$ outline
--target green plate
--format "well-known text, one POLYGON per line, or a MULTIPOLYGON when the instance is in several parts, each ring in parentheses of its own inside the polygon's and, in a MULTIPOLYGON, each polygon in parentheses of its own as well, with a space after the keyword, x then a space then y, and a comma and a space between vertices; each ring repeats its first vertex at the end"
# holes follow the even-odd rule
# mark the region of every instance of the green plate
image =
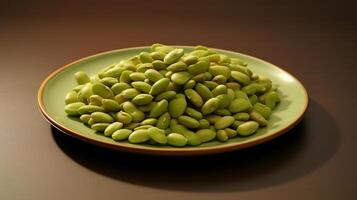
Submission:
MULTIPOLYGON (((227 142, 212 141, 201 145, 197 147, 185 147, 181 148, 166 146, 153 146, 146 144, 131 144, 127 142, 118 142, 97 133, 77 120, 71 119, 64 113, 64 98, 67 92, 71 90, 76 84, 74 77, 74 73, 80 70, 84 71, 91 75, 108 65, 115 63, 144 51, 148 51, 150 47, 137 47, 117 50, 102 53, 81 59, 65 66, 52 73, 45 79, 40 88, 38 94, 38 100, 40 109, 44 116, 51 124, 65 133, 85 141, 98 145, 114 149, 125 151, 149 154, 172 155, 192 155, 218 153, 239 149, 255 145, 272 139, 286 132, 298 123, 302 118, 307 108, 308 102, 308 97, 305 89, 301 83, 294 77, 285 71, 263 60, 239 53, 217 49, 214 50, 232 57, 237 57, 247 62, 250 69, 257 74, 269 77, 273 82, 279 86, 279 90, 281 97, 281 102, 274 111, 267 127, 259 129, 257 133, 248 137, 238 137, 231 139, 227 142)), ((179 46, 187 50, 192 50, 193 47, 187 46, 179 46)))

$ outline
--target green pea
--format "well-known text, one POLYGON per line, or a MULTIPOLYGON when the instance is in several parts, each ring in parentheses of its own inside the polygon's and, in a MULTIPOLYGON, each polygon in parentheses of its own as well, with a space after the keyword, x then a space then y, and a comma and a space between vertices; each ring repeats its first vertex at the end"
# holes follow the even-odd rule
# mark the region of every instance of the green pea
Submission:
POLYGON ((173 99, 174 97, 175 99, 176 93, 175 91, 166 91, 164 92, 163 92, 160 94, 156 96, 155 101, 160 101, 164 99, 169 100, 173 99))
POLYGON ((199 120, 203 118, 202 112, 201 114, 199 111, 198 111, 192 108, 188 107, 187 107, 185 111, 186 114, 191 117, 196 118, 194 119, 199 120))
POLYGON ((157 118, 158 117, 164 113, 167 112, 168 105, 168 101, 164 99, 159 102, 152 108, 150 112, 149 117, 153 118, 157 118))
POLYGON ((187 116, 183 116, 185 115, 178 117, 178 119, 179 123, 189 128, 198 128, 199 126, 199 122, 195 119, 191 117, 187 116))
POLYGON ((140 92, 134 88, 128 88, 130 89, 126 89, 120 93, 124 98, 128 99, 132 99, 138 95, 140 94, 140 92))
POLYGON ((214 130, 208 129, 200 129, 196 134, 200 137, 202 142, 208 142, 212 140, 216 137, 216 132, 214 130))
POLYGON ((258 112, 254 110, 250 112, 250 119, 254 121, 258 122, 259 125, 263 127, 266 126, 267 126, 268 123, 266 119, 258 112))
POLYGON ((235 80, 244 85, 246 85, 250 84, 251 80, 250 80, 249 76, 248 76, 245 74, 241 72, 235 71, 231 71, 231 75, 233 78, 235 80))
POLYGON ((260 103, 256 103, 255 105, 254 103, 253 109, 261 114, 265 119, 269 119, 270 115, 271 115, 271 111, 270 107, 269 107, 265 105, 260 103))
POLYGON ((100 83, 96 83, 92 85, 92 90, 93 94, 101 96, 101 97, 106 99, 110 99, 114 97, 114 95, 111 89, 108 87, 100 83))
POLYGON ((186 145, 187 143, 188 142, 186 137, 180 134, 176 133, 172 133, 167 136, 167 144, 178 147, 182 147, 186 145))
POLYGON ((164 63, 169 65, 170 64, 174 63, 176 61, 184 55, 184 50, 182 49, 175 49, 171 51, 164 57, 164 63))
POLYGON ((148 133, 149 137, 155 141, 156 142, 160 144, 166 144, 167 142, 167 138, 164 130, 159 128, 153 127, 152 127, 148 129, 148 133))
POLYGON ((67 93, 65 99, 65 103, 66 105, 72 103, 74 103, 78 101, 77 96, 78 95, 77 92, 73 91, 71 91, 67 93))
POLYGON ((186 89, 184 92, 189 101, 195 106, 197 107, 201 107, 203 104, 203 100, 202 98, 195 90, 191 89, 186 89))
POLYGON ((258 129, 259 125, 257 122, 253 121, 249 121, 244 123, 239 126, 238 125, 237 131, 239 135, 244 136, 248 136, 254 133, 258 129))
POLYGON ((75 116, 80 115, 79 110, 79 108, 85 105, 84 103, 80 102, 74 102, 76 103, 72 103, 65 106, 65 111, 68 115, 73 116, 75 116))
POLYGON ((157 95, 164 91, 165 91, 165 90, 168 86, 170 82, 171 81, 167 78, 163 78, 154 83, 154 86, 153 84, 149 93, 152 95, 157 95))
POLYGON ((172 117, 175 118, 179 117, 181 115, 185 112, 187 105, 187 103, 185 97, 183 95, 179 95, 175 98, 171 100, 170 101, 168 107, 169 112, 172 117))
POLYGON ((190 74, 195 75, 197 75, 201 73, 207 72, 210 66, 209 62, 205 61, 200 61, 196 63, 189 66, 188 66, 187 70, 190 74))
POLYGON ((228 136, 225 130, 218 130, 217 133, 217 139, 222 142, 226 142, 228 140, 228 136))
POLYGON ((182 72, 177 72, 172 74, 171 79, 173 82, 179 85, 182 85, 186 83, 192 76, 191 74, 185 71, 180 71, 182 72))
POLYGON ((141 130, 136 130, 130 134, 129 138, 128 136, 128 140, 130 143, 134 143, 134 144, 138 143, 142 143, 147 141, 151 138, 150 137, 148 134, 148 130, 146 129, 139 129, 141 130))
POLYGON ((229 110, 233 113, 241 112, 249 110, 251 107, 251 106, 250 102, 245 99, 241 98, 239 98, 234 100, 233 100, 231 104, 229 106, 229 110))
POLYGON ((115 140, 118 141, 129 139, 128 138, 132 132, 132 130, 126 129, 120 129, 116 131, 110 136, 115 140))
POLYGON ((244 112, 240 112, 240 113, 233 114, 235 115, 233 116, 236 120, 243 121, 248 121, 250 117, 250 115, 249 114, 244 112))
POLYGON ((163 75, 161 73, 154 69, 147 69, 149 70, 145 71, 145 75, 150 81, 154 83, 158 81, 163 78, 163 75))
POLYGON ((111 124, 109 123, 96 123, 92 125, 91 124, 91 129, 95 130, 96 131, 102 132, 111 124))
POLYGON ((122 128, 123 127, 123 123, 119 122, 115 122, 113 123, 108 126, 107 127, 104 131, 104 135, 106 136, 110 136, 116 131, 122 128))
POLYGON ((81 71, 75 73, 75 78, 78 84, 81 85, 85 84, 89 82, 90 82, 90 78, 89 77, 85 72, 81 71))
POLYGON ((171 117, 169 113, 167 112, 163 114, 162 114, 159 118, 157 122, 156 127, 162 129, 167 129, 169 126, 171 121, 171 117))
POLYGON ((215 124, 215 127, 217 130, 226 128, 230 126, 234 123, 235 119, 234 117, 230 116, 223 116, 225 117, 221 117, 215 124))
POLYGON ((146 105, 152 102, 153 98, 153 96, 149 94, 140 94, 136 96, 132 99, 132 101, 131 102, 136 105, 146 105))
POLYGON ((205 115, 209 114, 213 112, 218 108, 220 103, 218 98, 212 98, 210 99, 204 103, 204 104, 201 109, 203 115, 205 115))
POLYGON ((173 72, 177 72, 184 71, 188 68, 187 67, 186 63, 180 61, 175 63, 174 63, 168 66, 167 69, 168 70, 173 72))
POLYGON ((198 83, 197 85, 196 83, 195 90, 201 97, 202 97, 204 101, 206 101, 214 97, 214 96, 210 90, 204 85, 200 83, 198 83))
POLYGON ((91 115, 91 120, 92 118, 95 123, 112 123, 114 120, 112 116, 106 113, 102 112, 93 112, 91 115))

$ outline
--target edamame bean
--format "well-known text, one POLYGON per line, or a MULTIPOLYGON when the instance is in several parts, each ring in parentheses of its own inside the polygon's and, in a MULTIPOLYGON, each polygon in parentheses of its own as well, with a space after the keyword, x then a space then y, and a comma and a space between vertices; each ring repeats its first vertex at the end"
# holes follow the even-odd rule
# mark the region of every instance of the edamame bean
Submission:
POLYGON ((132 81, 144 81, 146 78, 145 74, 141 72, 134 72, 129 75, 129 76, 132 81))
POLYGON ((233 138, 237 136, 237 131, 230 128, 225 128, 224 130, 226 133, 228 137, 229 138, 233 138))
POLYGON ((152 95, 157 95, 164 91, 165 91, 165 90, 168 86, 170 82, 171 81, 167 78, 163 78, 159 80, 153 84, 149 93, 152 95))
POLYGON ((154 106, 150 112, 149 117, 153 118, 157 118, 158 117, 167 111, 168 105, 168 101, 164 99, 165 100, 162 100, 155 105, 154 106))
POLYGON ((167 112, 163 114, 162 114, 159 118, 157 122, 156 127, 162 129, 167 129, 169 126, 171 121, 171 117, 169 113, 167 112))
POLYGON ((238 134, 242 136, 248 136, 254 133, 258 129, 259 125, 257 122, 253 121, 250 121, 246 122, 238 126, 237 131, 238 134))
POLYGON ((129 102, 125 102, 124 104, 123 102, 123 110, 131 115, 133 123, 134 122, 138 122, 142 121, 145 117, 145 115, 141 110, 137 109, 135 105, 133 103, 129 102))
POLYGON ((128 99, 132 99, 138 95, 140 94, 140 92, 134 88, 128 88, 130 89, 126 89, 120 93, 124 98, 128 99))
POLYGON ((200 83, 198 83, 197 85, 196 83, 195 90, 203 99, 204 100, 206 101, 214 97, 214 96, 210 90, 204 85, 200 83))
POLYGON ((174 118, 176 118, 180 116, 185 112, 187 105, 187 103, 185 98, 182 94, 180 95, 176 95, 176 98, 171 100, 169 103, 168 108, 170 115, 174 118))
POLYGON ((250 102, 245 99, 241 98, 236 98, 238 99, 233 100, 231 104, 229 106, 229 110, 233 113, 241 112, 249 110, 251 107, 251 106, 250 102))
POLYGON ((142 63, 150 63, 154 60, 153 59, 149 53, 147 52, 142 52, 139 54, 139 58, 142 63))
POLYGON ((102 102, 102 107, 107 111, 114 111, 112 112, 118 111, 120 110, 120 106, 117 102, 117 101, 110 99, 103 99, 102 102))
POLYGON ((248 113, 240 112, 242 113, 236 113, 233 117, 237 120, 241 121, 245 121, 249 120, 250 116, 248 113))
POLYGON ((176 92, 174 91, 167 91, 163 92, 160 94, 156 96, 155 101, 160 101, 164 99, 168 100, 168 101, 174 98, 175 98, 176 94, 176 92))
POLYGON ((96 123, 112 123, 114 120, 112 116, 106 113, 102 112, 93 112, 91 115, 91 119, 96 123))
POLYGON ((164 57, 164 63, 169 65, 173 63, 184 55, 184 50, 182 49, 175 49, 171 51, 164 57))
POLYGON ((191 117, 196 118, 194 119, 199 120, 203 118, 202 112, 201 114, 199 111, 198 111, 192 108, 188 107, 187 107, 185 111, 186 114, 191 117))
POLYGON ((156 125, 158 121, 157 119, 153 118, 148 118, 144 120, 139 124, 144 125, 156 125))
POLYGON ((189 66, 188 67, 187 71, 191 74, 193 75, 197 75, 201 73, 207 72, 210 66, 209 62, 205 61, 200 61, 196 63, 189 66))
POLYGON ((129 137, 132 132, 132 130, 126 129, 120 129, 116 131, 110 136, 115 140, 118 141, 125 140, 129 137))
POLYGON ((80 120, 84 123, 87 123, 88 124, 89 119, 90 121, 91 115, 89 114, 83 114, 80 116, 80 120))
POLYGON ((280 99, 278 95, 275 91, 270 91, 272 92, 267 93, 265 97, 265 105, 269 107, 269 108, 273 110, 275 107, 277 102, 278 104, 280 101, 280 99))
POLYGON ((167 69, 168 70, 173 72, 177 72, 184 71, 188 68, 187 67, 186 63, 185 63, 181 61, 174 63, 168 66, 167 69))
POLYGON ((202 98, 195 90, 191 89, 186 89, 184 92, 189 101, 195 106, 197 107, 201 107, 203 104, 203 100, 202 98))
POLYGON ((167 142, 167 138, 164 130, 159 128, 153 127, 152 127, 148 129, 148 133, 149 137, 155 141, 156 142, 160 144, 166 144, 167 142))
POLYGON ((94 112, 104 112, 104 108, 99 106, 93 105, 84 105, 83 103, 83 106, 79 107, 78 110, 77 110, 79 114, 90 114, 94 112))
POLYGON ((92 89, 92 84, 90 83, 86 83, 79 91, 77 97, 78 101, 81 102, 86 103, 88 102, 88 98, 93 94, 92 89))
POLYGON ((203 119, 199 120, 199 128, 202 129, 207 129, 209 127, 210 123, 207 119, 203 119))
POLYGON ((183 85, 184 84, 192 77, 191 74, 185 71, 181 71, 183 72, 177 72, 172 74, 171 79, 173 82, 179 85, 183 85))
POLYGON ((212 140, 216 137, 216 132, 214 130, 208 129, 200 129, 196 134, 200 137, 202 142, 208 142, 212 140))
POLYGON ((146 129, 139 129, 141 130, 136 130, 130 134, 129 138, 128 139, 129 142, 132 143, 136 144, 137 143, 142 143, 147 141, 151 138, 150 137, 148 134, 148 130, 146 129))
POLYGON ((249 76, 248 76, 245 74, 241 72, 237 71, 231 71, 231 75, 233 78, 235 80, 244 85, 248 85, 251 82, 249 76))
POLYGON ((106 136, 110 136, 116 131, 119 129, 121 129, 123 127, 123 123, 119 122, 115 122, 106 127, 106 129, 104 131, 104 135, 106 136))
POLYGON ((212 93, 215 97, 216 96, 223 94, 227 94, 227 87, 224 85, 219 85, 214 89, 213 88, 212 93))
POLYGON ((234 117, 230 116, 223 116, 225 117, 221 117, 215 124, 215 127, 217 130, 226 128, 230 126, 234 123, 235 119, 234 117))
POLYGON ((152 102, 153 98, 153 96, 149 94, 140 94, 136 96, 132 99, 132 101, 131 102, 136 105, 146 105, 152 102))
POLYGON ((182 147, 186 145, 187 143, 187 138, 184 136, 180 134, 176 133, 172 133, 167 136, 167 144, 178 147, 182 147))
POLYGON ((163 78, 163 75, 159 72, 154 69, 149 69, 145 71, 145 75, 150 81, 154 83, 158 81, 163 78))
POLYGON ((256 103, 255 105, 254 103, 253 109, 260 113, 265 119, 269 119, 270 115, 271 115, 271 111, 270 107, 269 107, 265 105, 260 103, 256 103))
POLYGON ((228 67, 219 65, 214 65, 209 67, 209 72, 214 76, 222 75, 223 76, 227 79, 231 76, 231 71, 228 67))
POLYGON ((203 105, 201 110, 203 115, 205 115, 209 114, 213 112, 219 107, 219 103, 220 103, 218 98, 212 98, 210 99, 203 104, 205 105, 203 105))
POLYGON ((217 133, 217 139, 222 142, 226 142, 228 140, 228 136, 225 130, 218 130, 217 133))
POLYGON ((192 129, 200 127, 199 126, 199 122, 195 119, 191 117, 187 116, 183 116, 185 115, 178 117, 178 119, 179 123, 189 128, 193 128, 192 129))
POLYGON ((258 122, 259 125, 263 127, 266 126, 267 126, 268 123, 267 122, 265 118, 258 112, 254 110, 250 112, 250 119, 254 121, 258 122))
POLYGON ((97 131, 99 132, 103 132, 110 124, 111 123, 96 123, 92 125, 91 126, 92 129, 97 131))
POLYGON ((92 85, 92 90, 93 94, 101 96, 101 97, 106 99, 110 99, 114 97, 114 95, 111 89, 108 87, 100 83, 96 83, 92 85))
POLYGON ((79 108, 85 105, 84 103, 80 102, 74 102, 76 103, 72 103, 65 106, 65 112, 70 116, 75 116, 80 115, 79 110, 79 108))
POLYGON ((65 98, 65 103, 66 105, 77 102, 78 101, 77 96, 78 95, 77 92, 73 91, 69 91, 71 92, 68 92, 65 98))
POLYGON ((89 77, 85 72, 81 71, 75 73, 75 78, 78 84, 81 85, 85 84, 89 82, 90 82, 90 78, 89 77))

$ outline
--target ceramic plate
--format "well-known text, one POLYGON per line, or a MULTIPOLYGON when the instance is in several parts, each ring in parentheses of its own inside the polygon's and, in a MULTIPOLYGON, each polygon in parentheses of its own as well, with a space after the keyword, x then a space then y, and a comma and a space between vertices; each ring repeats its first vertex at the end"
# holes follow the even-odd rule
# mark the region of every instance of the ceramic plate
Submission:
MULTIPOLYGON (((258 58, 230 51, 215 49, 216 51, 226 54, 230 56, 239 58, 247 62, 249 67, 252 71, 270 78, 274 83, 278 85, 281 98, 281 102, 274 111, 269 121, 269 125, 265 128, 260 128, 254 135, 247 137, 238 137, 231 139, 227 142, 212 141, 196 147, 192 147, 188 146, 181 148, 166 146, 153 146, 146 144, 131 144, 127 142, 117 142, 100 134, 96 133, 78 120, 72 119, 67 116, 64 111, 64 98, 67 92, 71 90, 76 84, 74 77, 74 73, 80 70, 84 71, 91 75, 110 64, 117 63, 121 60, 125 59, 144 51, 148 51, 150 47, 136 47, 134 48, 121 49, 98 54, 78 60, 59 69, 48 76, 41 85, 38 94, 38 100, 41 111, 46 119, 54 126, 63 132, 76 138, 98 145, 105 147, 124 151, 149 154, 170 155, 192 155, 218 153, 249 147, 272 139, 286 132, 296 125, 302 118, 307 108, 308 102, 308 97, 305 89, 301 83, 294 77, 282 69, 258 58)), ((179 46, 187 50, 192 50, 193 47, 187 46, 179 46)))

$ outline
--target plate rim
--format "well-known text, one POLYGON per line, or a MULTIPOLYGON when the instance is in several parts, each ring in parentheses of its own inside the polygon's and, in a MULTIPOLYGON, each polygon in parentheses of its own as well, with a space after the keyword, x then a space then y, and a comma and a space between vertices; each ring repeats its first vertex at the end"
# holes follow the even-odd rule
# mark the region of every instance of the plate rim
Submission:
MULTIPOLYGON (((112 144, 103 142, 87 137, 83 136, 77 132, 62 125, 51 117, 46 111, 44 103, 44 90, 48 82, 59 73, 75 64, 91 58, 107 54, 108 54, 138 49, 150 48, 150 46, 138 46, 136 47, 124 48, 101 52, 75 60, 59 68, 48 75, 41 84, 38 90, 37 99, 40 111, 46 120, 57 129, 66 134, 86 142, 103 147, 127 152, 144 154, 159 155, 173 155, 177 156, 196 155, 200 155, 213 154, 227 152, 245 148, 257 145, 271 140, 287 132, 298 124, 303 118, 308 108, 309 102, 308 92, 300 80, 285 70, 269 62, 259 58, 242 53, 223 49, 211 48, 224 52, 242 55, 268 64, 272 67, 277 68, 295 79, 303 90, 305 103, 301 113, 300 113, 299 117, 286 127, 269 135, 257 137, 250 141, 229 144, 220 146, 185 148, 157 148, 137 145, 135 146, 129 146, 117 144, 112 144)), ((192 48, 195 46, 181 45, 173 45, 171 46, 186 48, 192 48)))

